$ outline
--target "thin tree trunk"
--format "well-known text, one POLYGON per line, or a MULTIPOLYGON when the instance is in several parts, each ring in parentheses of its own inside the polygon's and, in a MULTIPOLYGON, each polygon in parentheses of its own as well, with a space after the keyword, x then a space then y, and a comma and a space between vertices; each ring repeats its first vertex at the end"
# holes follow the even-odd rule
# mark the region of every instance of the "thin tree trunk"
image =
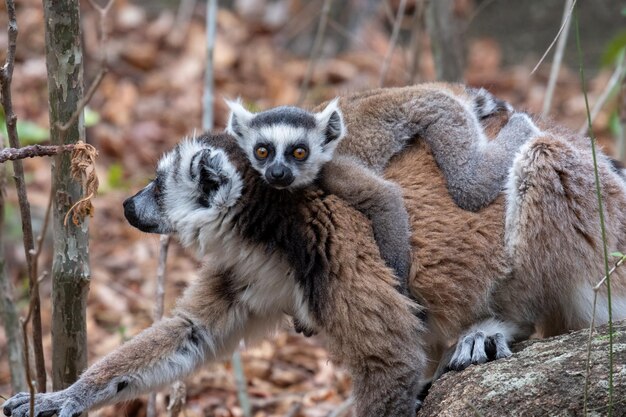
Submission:
MULTIPOLYGON (((67 153, 55 157, 52 168, 54 251, 52 270, 52 369, 53 387, 55 391, 66 387, 76 380, 87 363, 86 322, 86 300, 90 279, 88 248, 88 224, 86 219, 75 225, 71 220, 64 225, 64 218, 69 209, 82 197, 81 184, 73 179, 70 174, 71 158, 67 153)), ((43 0, 46 29, 46 55, 48 79, 51 142, 56 145, 75 143, 84 136, 83 115, 66 130, 59 129, 57 125, 66 123, 78 108, 83 94, 83 52, 81 42, 79 0, 43 0)))
MULTIPOLYGON (((31 219, 30 206, 27 195, 22 162, 17 160, 13 162, 14 177, 20 210, 24 248, 29 280, 29 297, 30 301, 28 317, 30 318, 32 327, 33 348, 35 363, 37 388, 38 392, 46 392, 46 376, 45 361, 42 342, 41 309, 37 280, 36 266, 33 260, 34 243, 31 219)), ((5 63, 0 70, 0 85, 1 89, 0 100, 4 111, 9 145, 14 148, 21 148, 17 131, 17 118, 13 111, 11 89, 12 77, 13 73, 18 31, 14 1, 6 0, 6 6, 8 21, 8 44, 5 63)), ((33 394, 33 385, 28 381, 31 394, 33 394)), ((25 332, 28 319, 23 327, 25 332)))
POLYGON ((626 78, 624 78, 620 87, 619 100, 618 102, 619 116, 621 127, 621 132, 618 138, 618 149, 617 153, 619 160, 626 164, 626 78))
POLYGON ((24 349, 22 341, 21 328, 19 321, 19 316, 13 300, 13 287, 9 277, 6 272, 4 246, 4 235, 3 235, 5 219, 4 217, 5 205, 4 195, 6 182, 6 165, 1 163, 0 168, 0 311, 4 325, 7 341, 9 366, 11 374, 11 385, 13 392, 20 392, 27 391, 26 376, 24 366, 24 349))
POLYGON ((437 80, 446 81, 459 82, 463 80, 464 64, 464 47, 461 36, 460 29, 463 25, 456 19, 453 12, 454 0, 431 0, 428 5, 428 9, 427 24, 430 37, 434 57, 437 76, 437 80))

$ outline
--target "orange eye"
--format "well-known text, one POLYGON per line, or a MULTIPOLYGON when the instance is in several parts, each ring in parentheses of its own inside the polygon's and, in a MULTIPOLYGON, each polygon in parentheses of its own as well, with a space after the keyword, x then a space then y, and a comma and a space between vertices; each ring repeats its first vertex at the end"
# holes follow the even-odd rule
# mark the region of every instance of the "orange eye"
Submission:
POLYGON ((259 147, 255 149, 255 154, 258 159, 265 159, 267 158, 269 153, 268 149, 262 146, 259 147))
POLYGON ((305 149, 301 147, 295 148, 292 154, 295 159, 301 161, 305 159, 308 155, 308 151, 305 149))

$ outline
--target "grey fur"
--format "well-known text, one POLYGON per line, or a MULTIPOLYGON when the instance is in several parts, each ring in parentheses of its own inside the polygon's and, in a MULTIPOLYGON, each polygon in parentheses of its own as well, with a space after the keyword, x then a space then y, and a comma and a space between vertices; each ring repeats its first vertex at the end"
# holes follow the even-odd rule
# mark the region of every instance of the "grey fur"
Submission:
POLYGON ((459 126, 451 124, 449 118, 441 114, 442 110, 439 104, 432 110, 432 114, 440 116, 432 118, 432 123, 427 126, 423 136, 430 145, 437 163, 445 175, 449 192, 457 205, 465 210, 477 211, 489 204, 502 192, 515 155, 523 144, 538 134, 539 130, 525 113, 514 113, 495 139, 487 142, 468 120, 457 119, 459 126), (464 126, 465 135, 459 137, 458 132, 460 126, 464 126))
MULTIPOLYGON (((409 224, 401 190, 379 174, 389 161, 420 133, 431 146, 436 159, 447 179, 449 190, 457 204, 464 209, 475 211, 490 203, 501 192, 514 155, 522 144, 538 131, 526 115, 514 115, 495 141, 487 143, 478 120, 501 111, 511 111, 513 107, 482 89, 466 89, 471 106, 463 107, 462 100, 438 90, 418 90, 412 95, 404 97, 405 102, 396 110, 390 108, 392 114, 362 128, 375 130, 376 142, 369 141, 366 136, 348 134, 344 139, 341 132, 346 130, 340 111, 334 109, 331 117, 326 120, 326 131, 334 140, 341 141, 337 153, 328 158, 318 159, 318 164, 308 169, 316 174, 310 176, 311 181, 298 182, 299 186, 305 186, 318 176, 323 188, 343 198, 371 220, 375 238, 386 264, 393 269, 399 280, 399 287, 406 292, 406 281, 410 267, 409 224)), ((294 118, 315 120, 318 115, 293 107, 280 107, 252 115, 231 104, 229 131, 238 135, 243 148, 248 150, 255 137, 263 137, 264 141, 286 142, 290 138, 269 138, 257 131, 260 126, 253 122, 259 118, 265 120, 263 127, 291 125, 294 118), (232 122, 242 120, 250 120, 244 129, 238 129, 232 122)), ((297 177, 299 168, 295 162, 286 161, 289 171, 297 177)), ((257 167, 263 176, 267 167, 257 167)), ((311 147, 311 153, 325 148, 311 147)), ((248 153, 253 165, 258 162, 248 153)), ((334 106, 332 101, 323 111, 334 106)), ((379 105, 386 105, 384 96, 379 105)), ((308 137, 316 138, 314 131, 308 137)))

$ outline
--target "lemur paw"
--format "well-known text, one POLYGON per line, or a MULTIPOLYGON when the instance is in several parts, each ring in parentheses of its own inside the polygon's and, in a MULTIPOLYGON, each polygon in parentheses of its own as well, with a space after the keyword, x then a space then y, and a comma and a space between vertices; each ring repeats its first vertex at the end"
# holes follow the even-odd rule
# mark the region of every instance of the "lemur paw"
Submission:
MULTIPOLYGON (((34 413, 35 417, 51 417, 56 414, 59 417, 73 417, 78 416, 85 410, 80 404, 60 391, 60 392, 36 394, 34 402, 34 413)), ((23 392, 17 394, 5 402, 3 406, 3 411, 5 416, 18 417, 26 417, 30 416, 30 394, 23 392)))
POLYGON ((460 338, 454 353, 451 358, 448 367, 452 370, 460 371, 472 364, 481 364, 488 361, 510 357, 512 353, 508 346, 504 333, 497 333, 487 336, 483 331, 477 330, 472 330, 460 338))

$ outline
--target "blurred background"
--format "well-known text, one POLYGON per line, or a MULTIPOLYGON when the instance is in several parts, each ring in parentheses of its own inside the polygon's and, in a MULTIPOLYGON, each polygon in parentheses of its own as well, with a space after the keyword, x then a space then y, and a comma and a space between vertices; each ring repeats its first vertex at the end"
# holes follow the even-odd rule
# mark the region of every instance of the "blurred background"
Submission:
MULTIPOLYGON (((559 31, 564 10, 564 0, 440 0, 453 3, 447 33, 433 32, 431 6, 423 0, 233 0, 219 2, 213 64, 215 88, 215 129, 223 129, 228 112, 222 98, 242 97, 249 108, 259 110, 279 105, 300 103, 309 108, 333 96, 381 86, 398 86, 442 78, 459 80, 473 86, 482 86, 521 109, 542 114, 555 48, 531 74, 559 31), (317 57, 314 47, 321 18, 327 21, 317 57), (437 65, 440 52, 452 56, 453 64, 437 65)), ((159 238, 141 233, 125 223, 121 202, 145 185, 152 175, 159 155, 183 137, 201 131, 203 82, 207 58, 205 29, 206 1, 187 0, 116 0, 106 17, 107 41, 102 46, 99 39, 99 15, 87 1, 81 2, 86 87, 99 71, 101 52, 106 49, 109 70, 85 111, 86 141, 98 148, 97 172, 101 183, 90 225, 91 281, 87 312, 89 364, 152 323, 159 238)), ((254 416, 330 416, 351 392, 349 376, 330 362, 320 340, 295 335, 286 321, 285 330, 268 341, 241 352, 254 416)), ((616 0, 580 0, 579 5, 580 33, 590 106, 606 95, 606 100, 592 122, 594 132, 607 153, 624 159, 623 128, 626 118, 626 96, 621 93, 626 27, 626 2, 616 0)), ((41 0, 18 0, 17 5, 19 32, 12 96, 22 145, 48 142, 48 100, 43 13, 41 0)), ((188 381, 185 416, 242 416, 230 363, 208 365, 188 381)), ((575 33, 571 27, 548 116, 576 131, 586 124, 585 104, 580 81, 575 33)), ((23 314, 28 304, 28 286, 15 188, 9 174, 4 235, 7 269, 15 288, 15 301, 23 314)), ((41 229, 50 191, 50 161, 44 157, 24 160, 35 235, 41 229)), ((173 243, 167 265, 166 313, 193 276, 199 263, 173 243)), ((91 413, 102 416, 145 416, 146 398, 91 413)), ((41 282, 44 346, 48 358, 50 350, 50 281, 41 282)), ((0 330, 0 396, 9 397, 11 393, 5 334, 0 330)), ((0 60, 7 50, 6 7, 0 4, 0 60)), ((47 235, 40 270, 50 269, 52 240, 47 235)), ((164 394, 159 396, 159 415, 164 415, 164 394)))

